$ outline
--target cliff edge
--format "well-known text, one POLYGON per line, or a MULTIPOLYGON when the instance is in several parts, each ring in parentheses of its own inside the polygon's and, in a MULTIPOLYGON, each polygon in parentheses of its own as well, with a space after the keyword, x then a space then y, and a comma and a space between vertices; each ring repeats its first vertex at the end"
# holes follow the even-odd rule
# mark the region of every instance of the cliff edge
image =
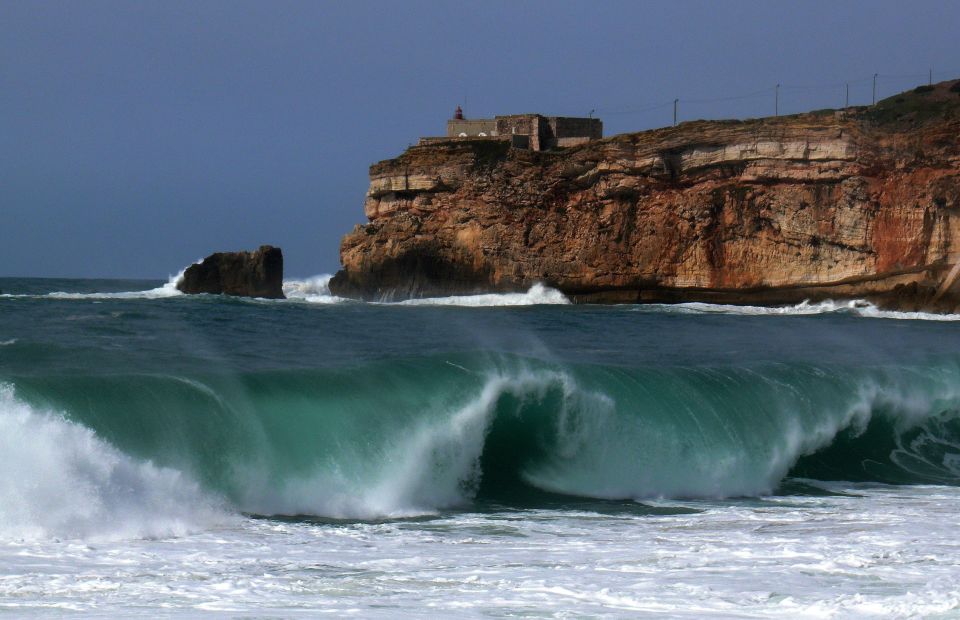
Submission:
POLYGON ((674 127, 617 136, 558 151, 534 153, 491 140, 455 140, 410 148, 399 157, 372 165, 365 207, 368 224, 356 226, 341 242, 342 269, 329 284, 333 294, 370 300, 526 289, 537 281, 555 287, 577 302, 703 302, 781 304, 820 299, 868 298, 886 307, 951 311, 960 306, 960 293, 949 286, 960 258, 960 80, 909 91, 867 107, 743 121, 694 121, 674 127))

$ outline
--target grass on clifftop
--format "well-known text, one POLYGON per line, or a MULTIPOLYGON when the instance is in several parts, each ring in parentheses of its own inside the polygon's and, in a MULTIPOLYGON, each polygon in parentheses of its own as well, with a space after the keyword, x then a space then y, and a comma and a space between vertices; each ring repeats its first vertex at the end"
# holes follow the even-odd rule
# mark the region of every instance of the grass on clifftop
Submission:
POLYGON ((917 126, 932 120, 947 119, 960 115, 960 79, 927 86, 921 86, 882 100, 864 112, 864 116, 869 120, 879 125, 888 125, 917 126))

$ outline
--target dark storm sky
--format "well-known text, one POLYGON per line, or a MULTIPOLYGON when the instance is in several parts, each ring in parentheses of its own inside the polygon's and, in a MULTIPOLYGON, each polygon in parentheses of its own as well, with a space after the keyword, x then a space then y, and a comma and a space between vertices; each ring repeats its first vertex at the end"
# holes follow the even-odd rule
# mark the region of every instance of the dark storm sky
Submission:
POLYGON ((0 3, 0 276, 164 277, 214 250, 253 248, 267 242, 283 247, 289 276, 303 276, 336 270, 339 237, 362 219, 369 164, 398 154, 421 135, 439 135, 456 104, 463 104, 467 117, 526 112, 581 116, 596 108, 608 135, 670 124, 673 97, 680 97, 680 119, 757 116, 773 114, 773 85, 781 82, 781 113, 842 105, 846 81, 851 81, 851 104, 869 103, 872 74, 877 73, 880 98, 926 81, 929 68, 937 81, 960 76, 960 2, 454 2, 132 1, 39 2, 8 0, 0 3))

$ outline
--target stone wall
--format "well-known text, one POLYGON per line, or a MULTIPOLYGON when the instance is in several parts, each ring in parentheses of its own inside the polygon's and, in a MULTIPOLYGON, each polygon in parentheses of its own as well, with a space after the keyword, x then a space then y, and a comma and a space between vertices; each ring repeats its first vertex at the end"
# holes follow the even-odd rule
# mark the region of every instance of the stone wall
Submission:
POLYGON ((530 149, 530 137, 526 135, 518 135, 511 135, 499 136, 502 138, 509 139, 513 148, 528 150, 530 149))
POLYGON ((425 146, 451 142, 452 141, 460 142, 487 141, 509 141, 516 148, 529 148, 526 136, 494 135, 488 136, 470 136, 466 137, 452 136, 422 137, 418 139, 418 146, 425 146))
POLYGON ((464 137, 460 135, 465 133, 465 137, 472 137, 483 135, 492 136, 497 134, 497 122, 492 119, 452 119, 447 121, 447 137, 464 137))
MULTIPOLYGON (((447 139, 482 138, 488 137, 493 138, 500 136, 511 140, 513 147, 539 151, 578 145, 602 137, 602 124, 600 119, 568 117, 547 117, 537 114, 523 114, 519 115, 498 116, 494 119, 452 119, 447 122, 447 139)), ((421 138, 420 144, 431 144, 442 140, 442 138, 421 138)))
POLYGON ((538 114, 500 116, 496 117, 496 129, 500 135, 529 135, 529 149, 537 151, 576 145, 602 138, 602 124, 600 119, 567 117, 545 117, 538 114))
POLYGON ((578 138, 585 137, 589 139, 602 139, 602 123, 600 119, 576 117, 548 117, 548 121, 550 125, 554 137, 558 139, 565 138, 578 138))
POLYGON ((496 117, 496 129, 499 134, 504 135, 524 135, 531 136, 537 134, 539 123, 538 124, 539 115, 533 114, 518 115, 500 116, 496 117))

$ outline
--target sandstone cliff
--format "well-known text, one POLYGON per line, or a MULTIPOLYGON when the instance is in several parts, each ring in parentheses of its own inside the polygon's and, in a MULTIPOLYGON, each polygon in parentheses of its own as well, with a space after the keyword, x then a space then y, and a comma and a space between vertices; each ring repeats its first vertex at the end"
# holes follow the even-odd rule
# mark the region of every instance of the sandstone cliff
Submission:
POLYGON ((178 290, 190 294, 204 293, 267 298, 285 298, 282 290, 283 272, 283 258, 281 249, 266 244, 254 252, 217 252, 186 269, 183 276, 176 284, 178 290))
POLYGON ((621 135, 560 151, 540 153, 514 149, 494 140, 454 141, 410 148, 400 157, 373 165, 365 209, 368 221, 345 236, 341 246, 342 269, 329 284, 334 294, 366 298, 392 298, 525 289, 537 281, 559 289, 578 302, 704 301, 776 304, 812 299, 866 297, 888 306, 950 310, 960 305, 960 296, 952 290, 933 301, 951 266, 960 259, 960 82, 949 82, 905 93, 869 107, 745 121, 691 122, 665 129, 621 135))

